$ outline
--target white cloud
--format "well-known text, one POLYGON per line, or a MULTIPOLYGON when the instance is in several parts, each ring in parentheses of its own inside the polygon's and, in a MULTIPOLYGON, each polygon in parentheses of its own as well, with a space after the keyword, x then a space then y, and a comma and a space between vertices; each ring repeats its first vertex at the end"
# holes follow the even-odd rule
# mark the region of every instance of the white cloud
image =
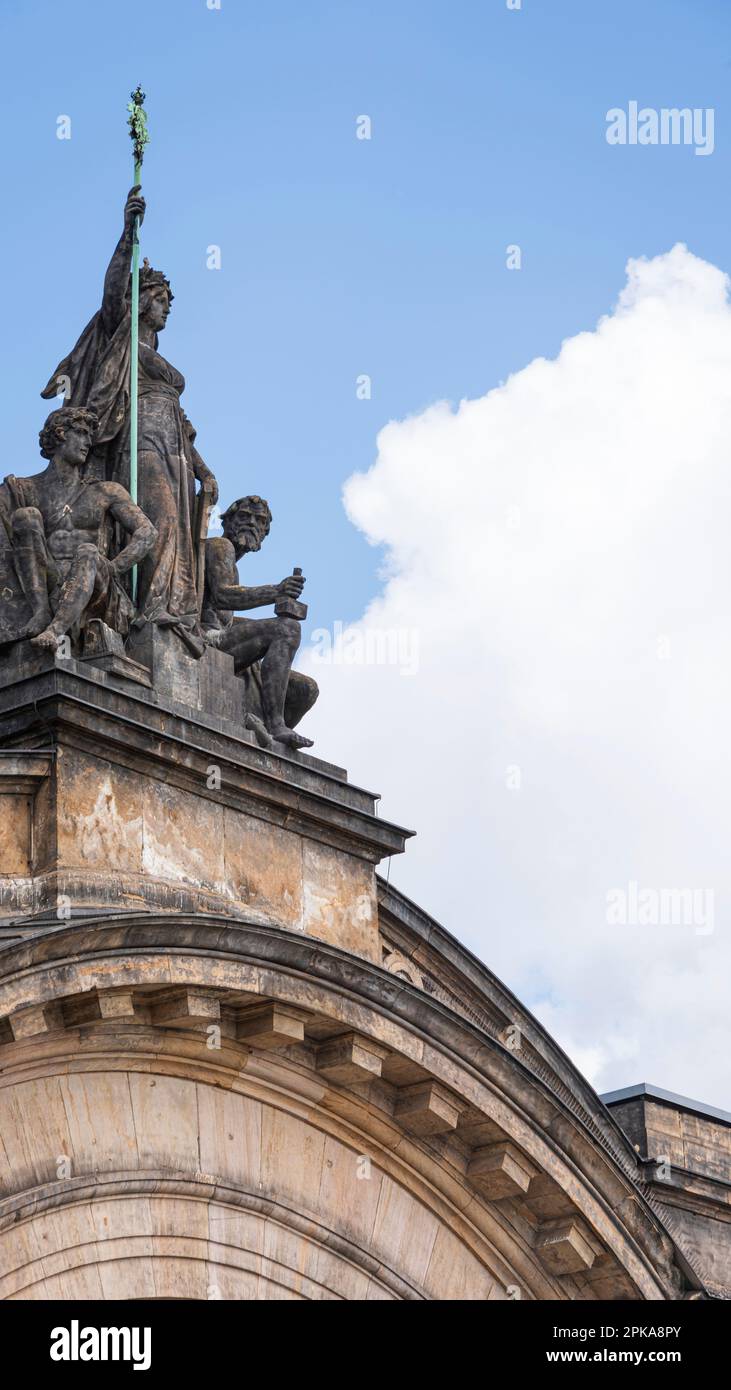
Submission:
POLYGON ((731 319, 725 275, 679 246, 656 259, 632 261, 616 308, 595 329, 565 342, 556 361, 537 359, 497 389, 454 410, 444 403, 381 430, 374 468, 349 480, 344 496, 351 520, 387 554, 382 592, 355 628, 418 635, 418 671, 405 675, 398 665, 301 663, 320 680, 322 698, 308 721, 319 755, 347 765, 352 779, 383 793, 382 814, 419 831, 403 858, 392 861, 391 879, 472 949, 534 1009, 600 1090, 645 1080, 731 1109, 728 1068, 731 941, 731 319), (700 888, 714 892, 715 930, 706 935, 690 926, 609 926, 605 895, 632 882, 647 889, 700 888))

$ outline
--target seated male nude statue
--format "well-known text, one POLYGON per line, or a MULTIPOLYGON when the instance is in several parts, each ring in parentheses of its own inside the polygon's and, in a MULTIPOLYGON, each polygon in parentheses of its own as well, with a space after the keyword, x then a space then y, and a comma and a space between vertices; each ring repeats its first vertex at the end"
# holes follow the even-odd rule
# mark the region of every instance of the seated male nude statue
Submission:
POLYGON ((157 531, 121 485, 111 482, 85 479, 83 471, 93 440, 97 417, 84 408, 65 407, 51 413, 39 435, 42 456, 50 461, 45 471, 30 478, 8 477, 0 489, 0 505, 11 530, 13 564, 31 616, 13 639, 30 638, 35 646, 57 649, 62 638, 72 632, 75 636, 86 620, 100 618, 110 627, 124 636, 135 610, 118 577, 141 561, 155 543, 157 531), (113 560, 107 557, 107 537, 112 521, 131 536, 126 546, 113 560))
MULTIPOLYGON (((272 605, 285 598, 299 599, 305 580, 299 575, 289 576, 277 585, 242 587, 239 581, 237 562, 247 553, 259 550, 270 529, 272 516, 267 502, 258 496, 249 496, 235 501, 222 516, 223 536, 207 539, 205 549, 205 586, 201 624, 208 642, 233 656, 237 675, 250 676, 249 691, 258 688, 264 727, 271 738, 295 749, 312 746, 312 741, 295 732, 294 727, 315 702, 319 692, 316 682, 304 674, 290 669, 302 635, 297 618, 281 616, 259 619, 234 617, 233 612, 272 605)), ((256 712, 252 711, 252 727, 256 727, 256 712)))

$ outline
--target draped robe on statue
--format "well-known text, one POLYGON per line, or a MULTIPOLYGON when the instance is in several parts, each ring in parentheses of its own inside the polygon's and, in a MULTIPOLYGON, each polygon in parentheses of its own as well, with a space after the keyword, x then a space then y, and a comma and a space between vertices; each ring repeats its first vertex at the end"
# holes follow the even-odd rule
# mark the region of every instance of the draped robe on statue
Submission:
MULTIPOLYGON (((173 624, 184 629, 196 628, 198 615, 193 527, 195 504, 195 477, 191 455, 193 432, 179 401, 185 385, 184 377, 157 351, 157 335, 154 348, 140 343, 139 358, 138 449, 138 504, 157 529, 156 544, 139 569, 137 598, 140 620, 173 624)), ((117 309, 105 301, 103 308, 90 321, 70 354, 60 363, 41 395, 47 400, 65 391, 65 404, 94 409, 100 421, 89 468, 129 489, 129 426, 131 315, 127 300, 117 309)))

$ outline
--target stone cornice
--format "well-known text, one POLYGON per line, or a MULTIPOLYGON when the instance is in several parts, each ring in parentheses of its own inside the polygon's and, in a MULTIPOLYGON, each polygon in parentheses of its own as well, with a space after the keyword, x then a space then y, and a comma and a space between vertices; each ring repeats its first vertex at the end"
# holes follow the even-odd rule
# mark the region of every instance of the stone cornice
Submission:
POLYGON ((583 1120, 597 1125, 619 1163, 627 1163, 638 1178, 642 1175, 637 1156, 624 1132, 584 1077, 535 1017, 487 966, 426 912, 379 876, 377 880, 382 929, 390 936, 397 922, 403 933, 398 946, 423 970, 432 970, 435 981, 444 985, 453 997, 453 1007, 477 1023, 476 1013, 481 1012, 480 1026, 498 1039, 511 1027, 517 1026, 527 1044, 517 1050, 518 1059, 556 1092, 568 1098, 583 1120), (491 1010, 492 1017, 485 1015, 485 1006, 491 1010))
POLYGON ((121 688, 96 669, 71 661, 0 690, 0 740, 9 752, 14 744, 52 748, 60 741, 95 758, 106 758, 125 768, 148 776, 156 768, 167 783, 276 824, 376 863, 386 855, 402 852, 410 832, 375 815, 375 795, 349 783, 342 770, 303 755, 288 757, 260 748, 246 731, 227 721, 179 706, 161 704, 144 687, 121 688), (207 789, 207 770, 212 763, 221 769, 221 785, 214 790, 207 789))
MULTIPOLYGON (((331 946, 279 928, 212 918, 169 917, 112 919, 57 928, 0 950, 0 1016, 29 1019, 28 1028, 57 1027, 57 1018, 42 1019, 43 1011, 88 990, 196 986, 237 1007, 254 996, 282 999, 330 1022, 331 1035, 353 1027, 408 1061, 415 1075, 403 1077, 406 1084, 430 1075, 459 1106, 482 1112, 526 1154, 530 1162, 550 1174, 621 1260, 644 1297, 678 1297, 679 1281, 701 1286, 638 1182, 597 1133, 566 1100, 496 1040, 422 990, 371 963, 331 946)), ((10 1042, 8 1054, 22 1045, 10 1042)))

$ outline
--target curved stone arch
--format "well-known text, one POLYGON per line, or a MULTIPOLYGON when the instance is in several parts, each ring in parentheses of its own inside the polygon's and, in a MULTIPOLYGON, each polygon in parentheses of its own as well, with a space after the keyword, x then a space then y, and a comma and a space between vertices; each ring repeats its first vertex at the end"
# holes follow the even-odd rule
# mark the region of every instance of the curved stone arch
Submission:
MULTIPOLYGON (((672 1243, 619 1164, 541 1082, 492 1039, 409 984, 364 961, 281 929, 221 921, 147 917, 61 928, 6 951, 0 991, 0 1017, 8 1018, 18 1079, 23 1073, 23 1033, 26 1026, 47 1033, 50 1052, 73 1021, 74 1010, 125 989, 155 1001, 153 1012, 165 1007, 164 993, 197 988, 229 1009, 272 999, 297 1010, 315 1027, 351 1028, 383 1048, 396 1063, 433 1079, 452 1102, 488 1118, 576 1209, 587 1236, 611 1261, 618 1296, 676 1297, 681 1273, 673 1264, 672 1243)), ((471 1296, 499 1296, 514 1283, 523 1296, 572 1297, 571 1289, 542 1268, 519 1219, 500 1202, 485 1201, 455 1165, 455 1156, 433 1142, 414 1139, 383 1105, 375 1105, 356 1088, 327 1083, 298 1058, 263 1055, 231 1042, 232 1058, 217 1064, 204 1060, 211 1077, 217 1065, 239 1077, 225 1083, 233 1095, 242 1075, 284 1093, 303 1086, 311 1126, 319 1131, 334 1121, 379 1142, 401 1165, 402 1180, 428 1205, 446 1213, 446 1229, 467 1248, 480 1248, 483 1264, 502 1279, 502 1288, 471 1296)), ((152 1025, 168 1044, 187 1031, 168 1022, 152 1025)), ((110 1018, 85 1026, 87 1040, 98 1047, 110 1018)), ((190 1081, 199 1061, 183 1048, 177 1066, 190 1081)), ((25 1075, 55 1063, 39 1053, 37 1032, 32 1032, 34 1061, 25 1075)), ((117 1068, 122 1060, 125 1025, 117 1023, 114 1045, 117 1068)), ((156 1065, 161 1068, 161 1049, 151 1046, 156 1065)), ((173 1057, 167 1054, 164 1065, 176 1069, 173 1057)), ((128 1027, 143 1041, 137 1022, 128 1027)), ((442 1296, 437 1288, 420 1296, 442 1296)))
MULTIPOLYGON (((148 1141, 139 1124, 146 1086, 155 1087, 161 1130, 183 1129, 195 1109, 198 1121, 194 1142, 208 1167, 214 1147, 218 1164, 216 1179, 207 1178, 211 1199, 223 1189, 248 1208, 258 1205, 254 1186, 259 1170, 248 1175, 248 1186, 233 1183, 226 1165, 226 1133, 245 1147, 245 1127, 258 1125, 282 1151, 300 1154, 306 1146, 322 1149, 313 1183, 292 1184, 289 1173, 270 1163, 265 1174, 267 1198, 258 1202, 266 1211, 276 1207, 282 1221, 296 1229, 317 1230, 324 1245, 342 1247, 371 1271, 378 1269, 399 1297, 422 1298, 436 1293, 420 1267, 411 1268, 409 1250, 391 1249, 388 1228, 392 1223, 416 1241, 416 1231, 441 1263, 443 1289, 456 1277, 473 1292, 462 1296, 499 1297, 501 1287, 540 1288, 544 1296, 561 1297, 527 1249, 520 1251, 512 1235, 497 1230, 497 1247, 488 1226, 479 1231, 454 1201, 454 1191, 442 1190, 444 1175, 437 1170, 419 1171, 408 1136, 384 1133, 313 1105, 306 1086, 294 1091, 300 1078, 274 1058, 266 1058, 250 1077, 230 1079, 226 1090, 208 1074, 216 1071, 176 1051, 176 1038, 164 1038, 172 1052, 155 1051, 141 1029, 142 1056, 125 1048, 117 1035, 110 1043, 114 1073, 103 1071, 103 1039, 89 1035, 94 1070, 81 1072, 77 1052, 54 1050, 15 1086, 17 1129, 4 1120, 6 1149, 12 1154, 31 1147, 39 1111, 44 1111, 46 1132, 56 1135, 55 1149, 73 1150, 71 1177, 58 1183, 31 1180, 44 1177, 43 1169, 20 1174, 25 1185, 19 1194, 0 1200, 0 1224, 12 1220, 15 1228, 47 1208, 56 1212, 67 1202, 76 1200, 79 1187, 103 1192, 114 1178, 91 1167, 104 1129, 66 1143, 64 1104, 93 1116, 113 1107, 121 1147, 133 1132, 122 1111, 127 1084, 136 1100, 134 1130, 142 1145, 119 1180, 141 1196, 170 1180, 170 1169, 158 1169, 151 1179, 139 1165, 144 1162, 148 1141), (371 1234, 367 1221, 353 1229, 342 1226, 341 1211, 357 1209, 362 1188, 354 1174, 359 1160, 373 1166, 367 1177, 375 1198, 364 1209, 372 1222, 382 1210, 381 1229, 371 1234), (336 1183, 325 1207, 318 1208, 317 1197, 326 1168, 332 1170, 336 1183), (246 1114, 247 1107, 263 1112, 258 1120, 246 1114)), ((177 1185, 203 1187, 206 1179, 194 1169, 192 1143, 188 1145, 189 1166, 177 1173, 177 1185)), ((172 1155, 179 1163, 185 1155, 183 1145, 172 1155)), ((291 1171, 306 1179, 297 1162, 291 1171)), ((4 1264, 18 1257, 6 1252, 4 1264)))
POLYGON ((0 1279, 0 1298, 176 1298, 214 1300, 218 1298, 286 1298, 381 1300, 422 1297, 391 1272, 375 1265, 366 1269, 358 1248, 333 1239, 271 1203, 271 1210, 260 1210, 247 1193, 214 1189, 204 1179, 140 1173, 140 1183, 130 1190, 129 1175, 112 1175, 105 1184, 76 1183, 72 1198, 57 1206, 58 1194, 37 1201, 36 1208, 14 1232, 17 1265, 0 1279), (43 1254, 22 1264, 17 1256, 36 1239, 43 1254), (111 1237, 103 1229, 112 1226, 111 1237))

